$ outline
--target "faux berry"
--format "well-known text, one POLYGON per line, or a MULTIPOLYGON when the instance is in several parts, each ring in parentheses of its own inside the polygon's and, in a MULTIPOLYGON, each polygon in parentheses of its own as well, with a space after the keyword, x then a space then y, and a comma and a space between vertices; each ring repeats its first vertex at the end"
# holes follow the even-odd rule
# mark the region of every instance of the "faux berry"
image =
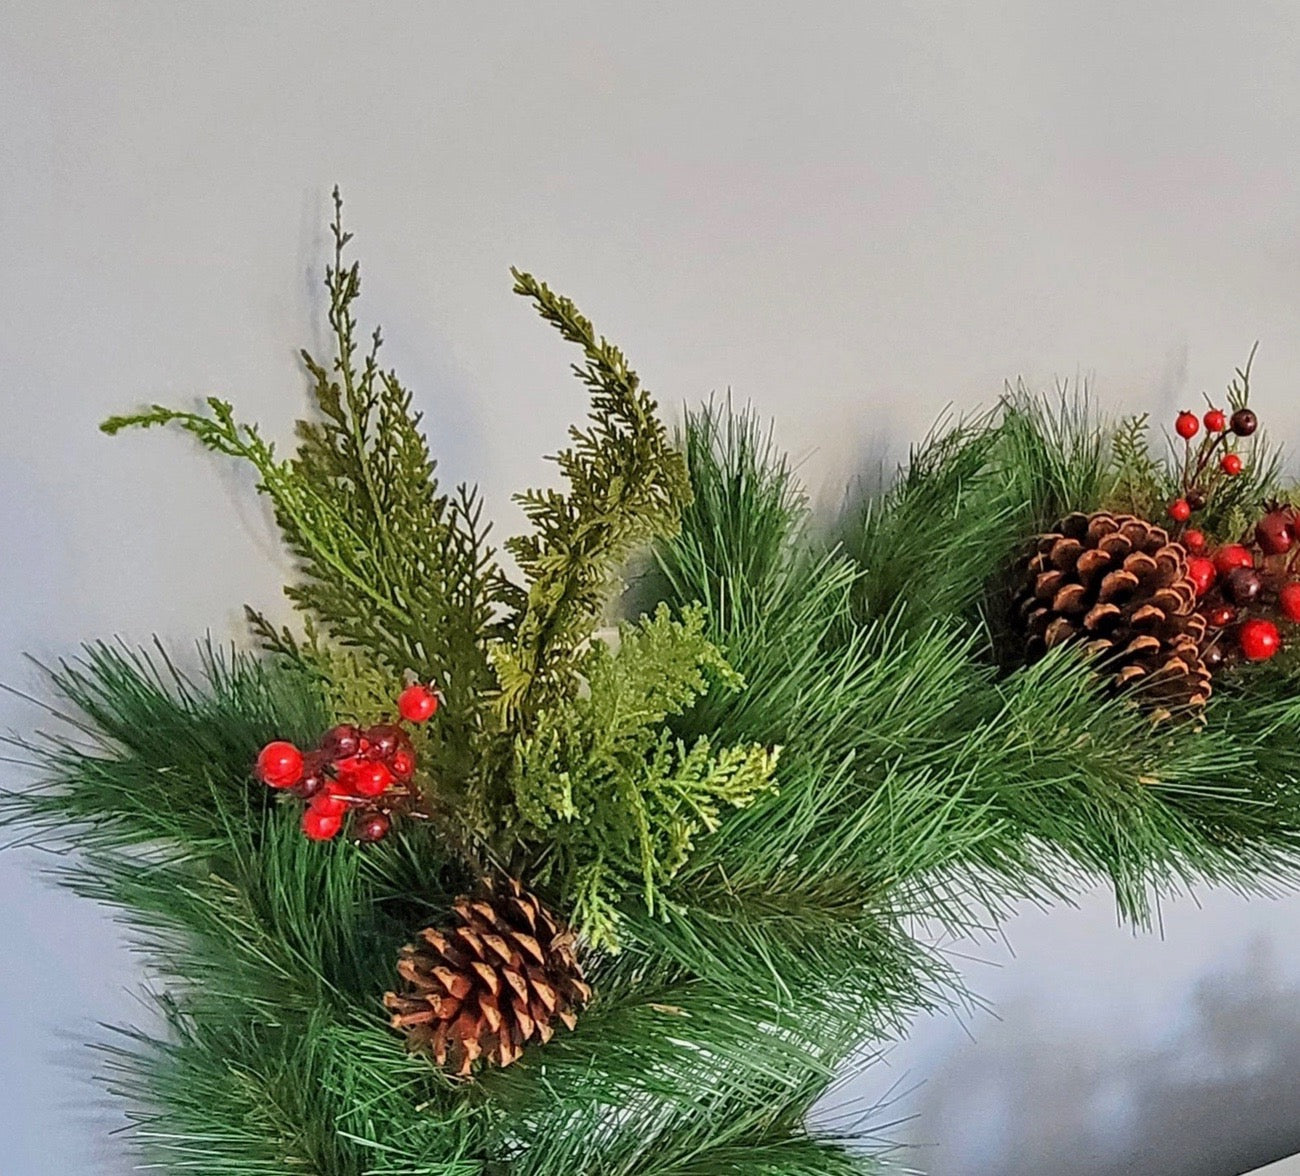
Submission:
POLYGON ((1289 581, 1282 589, 1279 595, 1279 605, 1284 615, 1292 622, 1300 623, 1300 582, 1289 581))
POLYGON ((370 744, 369 752, 377 760, 389 760, 397 750, 408 744, 406 733, 399 727, 392 725, 380 725, 368 729, 364 735, 370 744))
POLYGON ((369 762, 358 754, 335 762, 333 767, 341 785, 348 786, 352 776, 369 762))
POLYGON ((1181 540, 1182 544, 1190 551, 1195 552, 1199 552, 1204 550, 1206 546, 1206 537, 1202 531, 1195 529, 1189 529, 1183 533, 1181 540))
POLYGON ((1228 577, 1225 584, 1226 594, 1237 606, 1246 606, 1257 600, 1263 590, 1263 580, 1259 572, 1252 568, 1239 567, 1233 570, 1228 577))
POLYGON ((1205 414, 1203 419, 1206 429, 1211 432, 1222 433, 1228 429, 1228 418, 1222 409, 1212 408, 1205 414))
POLYGON ((345 724, 336 726, 326 733, 321 744, 321 749, 332 759, 342 759, 356 755, 360 749, 360 732, 355 726, 345 724))
POLYGON ((342 827, 342 816, 323 812, 310 805, 303 813, 301 824, 303 832, 309 839, 320 841, 332 839, 339 833, 342 827))
POLYGON ((346 813, 348 806, 344 793, 340 792, 336 785, 330 785, 312 799, 308 807, 310 811, 314 811, 322 815, 342 817, 346 813))
POLYGON ((1228 453, 1223 456, 1220 463, 1222 470, 1228 475, 1233 477, 1237 476, 1242 472, 1244 465, 1242 458, 1238 454, 1232 453, 1228 453))
POLYGON ((1243 546, 1238 544, 1231 544, 1219 549, 1213 556, 1215 568, 1220 577, 1227 578, 1236 567, 1254 567, 1254 558, 1251 552, 1243 546))
POLYGON ((416 764, 415 756, 412 752, 404 748, 399 748, 388 761, 388 766, 395 778, 399 780, 406 780, 413 774, 416 764))
POLYGON ((1217 574, 1214 562, 1208 558, 1199 556, 1189 559, 1187 566, 1187 574, 1194 584, 1197 596, 1203 596, 1209 591, 1217 578, 1217 574))
POLYGON ((1270 621, 1256 618, 1243 623, 1238 632, 1238 642, 1244 656, 1250 661, 1264 661, 1273 657, 1281 648, 1281 637, 1276 625, 1270 621))
POLYGON ((1258 429, 1258 419, 1255 413, 1247 408, 1240 408, 1233 413, 1230 420, 1230 427, 1233 433, 1243 437, 1252 435, 1258 429))
POLYGON ((302 778, 293 788, 293 793, 301 799, 310 800, 322 792, 328 787, 329 781, 323 771, 313 771, 305 774, 302 778))
POLYGON ((1200 651, 1202 662, 1211 673, 1215 672, 1221 668, 1227 661, 1226 653, 1222 645, 1217 642, 1200 651))
POLYGON ((390 818, 382 812, 374 812, 359 816, 354 825, 355 834, 358 840, 364 842, 376 842, 382 840, 389 833, 391 826, 390 818))
POLYGON ((1169 507, 1168 512, 1171 518, 1178 522, 1185 522, 1190 519, 1192 512, 1190 505, 1185 499, 1176 499, 1169 507))
POLYGON ((1196 414, 1189 411, 1182 411, 1176 419, 1175 429, 1179 436, 1189 440, 1196 435, 1200 427, 1200 422, 1196 414))
POLYGON ((294 745, 286 741, 274 741, 264 746, 257 757, 256 774, 261 781, 271 787, 281 789, 290 788, 300 780, 303 774, 304 758, 300 750, 294 745))
POLYGON ((1295 540, 1294 517, 1291 511, 1278 508, 1268 512, 1256 526, 1256 540, 1263 551, 1268 555, 1282 554, 1290 550, 1295 540))
POLYGON ((1185 495, 1186 499, 1193 512, 1197 512, 1204 509, 1207 505, 1208 499, 1204 491, 1198 488, 1194 488, 1185 495))
POLYGON ((1214 628, 1225 628, 1234 623, 1237 617, 1237 610, 1229 604, 1223 604, 1210 609, 1206 615, 1207 623, 1214 628))
POLYGON ((367 761, 354 772, 349 774, 346 780, 347 786, 358 795, 370 798, 382 795, 393 782, 394 776, 390 769, 381 761, 367 761))
POLYGON ((404 720, 414 723, 423 723, 435 714, 439 705, 439 697, 435 691, 424 685, 413 684, 402 691, 397 701, 398 710, 404 720))

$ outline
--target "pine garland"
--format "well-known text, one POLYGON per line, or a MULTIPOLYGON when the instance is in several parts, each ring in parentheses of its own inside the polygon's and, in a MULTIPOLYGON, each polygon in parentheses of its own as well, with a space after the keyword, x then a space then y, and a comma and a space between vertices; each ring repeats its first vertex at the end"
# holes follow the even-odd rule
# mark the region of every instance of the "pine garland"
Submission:
MULTIPOLYGON (((123 911, 162 977, 163 1036, 130 1033, 109 1051, 110 1083, 130 1099, 145 1160, 168 1172, 366 1176, 691 1176, 878 1172, 861 1139, 813 1136, 807 1113, 862 1042, 901 1031, 914 1011, 962 998, 952 974, 909 930, 918 913, 960 932, 991 925, 1018 897, 1057 898, 1104 877, 1127 918, 1144 923, 1161 893, 1206 881, 1256 891, 1294 883, 1300 863, 1300 695, 1294 656, 1215 689, 1203 730, 1158 728, 1124 700, 1100 697, 1088 661, 1062 648, 1031 667, 1005 668, 1006 574, 1026 538, 1069 511, 1161 502, 1170 469, 1152 456, 1142 420, 1106 427, 1071 393, 1046 402, 1012 388, 995 411, 935 430, 889 487, 847 510, 834 544, 821 537, 788 462, 750 414, 715 404, 689 414, 675 439, 625 360, 567 300, 520 272, 515 286, 582 356, 574 370, 591 394, 591 421, 555 459, 568 487, 520 496, 533 533, 507 542, 522 579, 509 581, 492 554, 474 491, 443 494, 408 391, 378 363, 379 333, 358 357, 358 275, 336 206, 334 261, 325 274, 336 353, 328 364, 303 356, 318 408, 288 459, 217 398, 200 414, 155 406, 104 427, 178 425, 211 450, 253 463, 300 573, 290 591, 304 630, 277 632, 253 614, 259 654, 201 646, 198 673, 186 675, 165 652, 97 645, 51 671, 51 688, 72 729, 19 743, 43 772, 38 788, 4 798, 3 816, 46 844, 78 851, 65 880, 79 892, 123 911), (486 874, 518 878, 578 930, 592 1002, 569 1031, 465 1082, 405 1048, 381 1008, 400 949, 486 874), (376 845, 308 843, 294 811, 249 776, 259 746, 278 737, 308 746, 334 721, 374 722, 409 673, 442 687, 446 705, 417 742, 431 814, 376 845), (649 556, 617 640, 599 629, 630 559, 649 556)), ((1275 463, 1260 457, 1218 525, 1278 487, 1275 463)))

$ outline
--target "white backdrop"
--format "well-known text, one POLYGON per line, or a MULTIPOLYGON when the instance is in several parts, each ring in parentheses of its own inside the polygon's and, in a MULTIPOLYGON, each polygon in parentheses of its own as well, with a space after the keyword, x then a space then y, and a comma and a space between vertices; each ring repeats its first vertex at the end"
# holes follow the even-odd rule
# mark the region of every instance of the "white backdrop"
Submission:
MULTIPOLYGON (((866 461, 900 458, 945 406, 988 403, 1009 376, 1039 384, 1091 374, 1101 403, 1167 414, 1221 386, 1258 337, 1257 406, 1275 433, 1300 444, 1296 389, 1300 362, 1300 12, 1291 4, 845 4, 509 5, 0 1, 0 498, 6 557, 0 564, 0 679, 37 688, 21 650, 54 658, 92 635, 185 642, 204 630, 233 634, 243 601, 274 607, 283 569, 247 479, 170 436, 99 437, 100 418, 142 401, 220 392, 283 438, 306 398, 294 348, 319 339, 328 188, 342 184, 365 270, 365 311, 385 323, 390 358, 418 392, 447 480, 478 479, 503 527, 517 522, 507 494, 549 476, 543 461, 582 404, 559 344, 509 292, 508 264, 526 266, 577 300, 671 406, 729 387, 771 418, 823 503, 866 461)), ((921 1023, 883 1066, 847 1076, 844 1100, 894 1099, 875 1120, 909 1119, 886 1133, 925 1146, 909 1160, 939 1176, 1224 1176, 1300 1148, 1299 900, 1255 903, 1215 893, 1166 907, 1164 941, 1118 929, 1105 897, 1012 922, 1006 945, 967 945, 969 979, 1002 1015, 921 1023)), ((0 855, 5 934, 0 956, 0 1166, 8 1176, 127 1172, 122 1144, 105 1135, 122 1117, 88 1085, 97 1022, 137 1019, 138 964, 103 915, 38 881, 36 854, 0 855)), ((9 700, 0 722, 27 728, 35 713, 9 700)))

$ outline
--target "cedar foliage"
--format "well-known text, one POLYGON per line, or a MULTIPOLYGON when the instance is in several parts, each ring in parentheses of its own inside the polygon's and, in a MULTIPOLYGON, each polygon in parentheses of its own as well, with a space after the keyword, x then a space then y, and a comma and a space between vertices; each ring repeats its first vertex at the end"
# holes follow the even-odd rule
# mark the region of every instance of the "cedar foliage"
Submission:
POLYGON ((1128 918, 1146 921, 1159 894, 1204 881, 1257 890, 1293 882, 1300 859, 1300 753, 1297 666, 1281 659, 1255 678, 1215 689, 1204 731, 1170 737, 1120 700, 1099 698, 1088 666, 1067 649, 1007 675, 996 669, 1001 579, 1027 535, 1067 511, 1102 506, 1121 484, 1105 430, 1071 394, 1045 402, 1013 389, 996 411, 935 431, 889 488, 847 510, 837 543, 820 538, 788 462, 750 414, 715 404, 689 414, 675 445, 625 360, 566 302, 522 274, 516 285, 583 355, 576 371, 592 393, 593 422, 558 459, 570 488, 524 497, 534 534, 510 545, 525 579, 509 584, 491 556, 472 491, 442 497, 406 391, 353 345, 358 278, 336 217, 336 258, 326 277, 337 350, 331 366, 307 361, 321 413, 287 461, 218 399, 202 414, 156 407, 106 426, 178 424, 211 449, 253 462, 302 573, 290 596, 305 614, 305 636, 258 630, 271 648, 259 656, 204 645, 192 674, 162 652, 96 645, 50 672, 55 705, 74 725, 18 744, 41 773, 37 787, 4 798, 4 815, 42 844, 79 851, 64 879, 81 893, 122 910, 160 975, 164 1035, 127 1034, 108 1051, 109 1082, 132 1101, 136 1143, 158 1170, 228 1176, 414 1176, 801 1176, 879 1172, 859 1140, 811 1132, 807 1114, 862 1042, 900 1032, 914 1012, 959 997, 943 960, 908 931, 918 913, 965 932, 988 927, 1019 897, 1055 898, 1104 877, 1128 918), (380 1007, 400 947, 491 864, 517 869, 580 925, 594 1001, 571 1032, 463 1085, 405 1051, 380 1007), (404 828, 378 846, 312 845, 299 835, 295 811, 248 778, 256 748, 274 736, 310 743, 331 720, 373 714, 407 670, 438 677, 450 701, 422 748, 447 819, 404 828), (616 648, 594 634, 625 558, 649 541, 653 566, 616 648))

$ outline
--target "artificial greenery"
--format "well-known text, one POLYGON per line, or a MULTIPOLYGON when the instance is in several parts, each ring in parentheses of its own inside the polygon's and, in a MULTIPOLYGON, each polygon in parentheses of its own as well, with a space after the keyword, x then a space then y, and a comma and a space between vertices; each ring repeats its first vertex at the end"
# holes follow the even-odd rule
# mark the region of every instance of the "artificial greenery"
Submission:
POLYGON ((832 535, 816 525, 788 462, 752 415, 719 403, 688 413, 675 441, 624 359, 568 303, 523 274, 515 284, 583 355, 576 371, 592 393, 592 421, 558 460, 568 488, 523 496, 534 534, 507 544, 523 578, 510 582, 489 550, 473 492, 442 496, 406 390, 353 345, 358 278, 339 219, 327 287, 337 352, 330 366, 307 360, 320 412, 287 460, 220 400, 202 414, 155 408, 107 425, 178 423, 212 449, 252 461, 301 570, 290 596, 305 616, 301 634, 256 627, 267 648, 255 654, 201 646, 197 660, 98 644, 51 672, 52 708, 73 726, 19 743, 41 775, 35 788, 5 797, 5 816, 37 843, 77 850, 65 879, 81 893, 122 910, 158 972, 163 1032, 129 1034, 108 1050, 109 1082, 132 1101, 137 1143, 158 1171, 253 1176, 299 1172, 328 1176, 807 1176, 882 1172, 859 1130, 816 1134, 808 1113, 863 1043, 902 1032, 913 1013, 963 998, 942 958, 914 929, 989 930, 1020 896, 1050 900, 1105 878, 1127 917, 1144 922, 1161 894, 1206 880, 1252 891, 1291 883, 1300 860, 1300 667, 1285 659, 1216 687, 1203 729, 1160 730, 1124 701, 1099 696, 1089 665, 1068 648, 1019 669, 998 658, 1006 570, 1031 534, 1067 512, 1158 493, 1162 467, 1133 425, 1110 429, 1068 390, 1048 401, 1011 388, 996 410, 935 430, 885 489, 859 494, 832 535), (578 926, 595 998, 576 1028, 462 1084, 406 1050, 381 1013, 399 946, 487 870, 511 870, 578 926), (289 805, 249 777, 258 747, 277 736, 311 745, 330 721, 377 718, 407 672, 438 680, 448 699, 418 748, 436 819, 405 824, 378 845, 306 842, 289 805), (643 561, 617 638, 601 628, 629 558, 643 561))

